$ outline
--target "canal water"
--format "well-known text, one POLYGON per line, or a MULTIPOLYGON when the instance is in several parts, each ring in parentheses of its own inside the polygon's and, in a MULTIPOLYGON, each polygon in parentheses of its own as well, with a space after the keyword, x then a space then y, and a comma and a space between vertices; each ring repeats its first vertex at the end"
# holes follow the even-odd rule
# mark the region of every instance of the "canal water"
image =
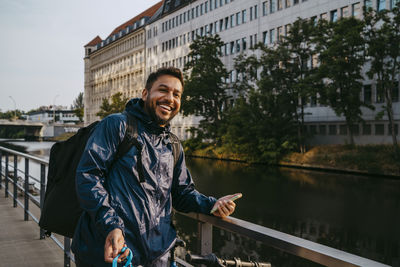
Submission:
MULTIPOLYGON (((233 216, 251 222, 361 256, 394 266, 400 266, 400 180, 342 174, 300 170, 296 169, 272 167, 260 165, 247 165, 242 163, 213 160, 187 158, 187 165, 190 170, 198 190, 207 195, 218 197, 228 194, 239 192, 243 193, 243 197, 236 201, 237 207, 233 216)), ((320 266, 292 256, 249 239, 214 228, 213 237, 213 250, 219 256, 230 258, 237 257, 254 260, 269 261, 274 266, 320 266)), ((178 235, 188 243, 188 250, 195 250, 197 241, 196 233, 197 227, 195 221, 175 214, 178 235)), ((30 142, 17 143, 27 147, 27 152, 48 159, 49 150, 52 143, 30 142)))

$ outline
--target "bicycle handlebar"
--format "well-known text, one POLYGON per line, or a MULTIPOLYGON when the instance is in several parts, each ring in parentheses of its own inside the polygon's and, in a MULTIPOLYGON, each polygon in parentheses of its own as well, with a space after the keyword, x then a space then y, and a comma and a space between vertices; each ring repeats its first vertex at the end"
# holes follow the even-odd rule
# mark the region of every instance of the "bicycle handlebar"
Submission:
POLYGON ((186 256, 186 261, 192 264, 203 264, 210 267, 224 267, 228 266, 247 267, 271 267, 270 263, 256 262, 250 261, 249 262, 243 261, 239 260, 241 259, 236 258, 233 260, 229 260, 219 259, 215 254, 201 255, 188 254, 186 256))

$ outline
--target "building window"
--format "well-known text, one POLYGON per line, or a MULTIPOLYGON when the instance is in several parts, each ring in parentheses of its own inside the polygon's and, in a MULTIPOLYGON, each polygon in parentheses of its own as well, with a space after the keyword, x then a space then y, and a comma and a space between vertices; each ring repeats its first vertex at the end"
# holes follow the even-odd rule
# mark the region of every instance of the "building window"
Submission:
POLYGON ((341 10, 341 17, 349 17, 349 9, 346 5, 346 7, 342 7, 341 10))
POLYGON ((240 15, 242 13, 239 12, 237 13, 236 14, 236 25, 240 25, 241 24, 241 20, 240 15))
POLYGON ((266 45, 268 44, 268 31, 264 31, 266 32, 263 32, 263 44, 266 45))
POLYGON ((262 3, 262 12, 263 16, 266 16, 268 11, 267 10, 268 6, 267 8, 268 2, 266 1, 262 3))
POLYGON ((384 135, 384 124, 375 124, 375 135, 384 135))
POLYGON ((229 17, 226 17, 225 20, 225 29, 226 31, 229 27, 229 17))
POLYGON ((322 135, 326 135, 326 125, 319 125, 319 134, 322 135))
POLYGON ((353 135, 358 136, 360 133, 359 129, 359 125, 357 124, 355 124, 351 126, 352 131, 353 135))
POLYGON ((364 4, 365 8, 368 8, 366 9, 371 8, 372 8, 372 0, 364 0, 364 4))
POLYGON ((282 10, 283 8, 283 0, 277 0, 278 8, 278 10, 282 10))
POLYGON ((337 10, 332 10, 330 13, 330 18, 331 22, 336 22, 338 18, 337 10))
POLYGON ((222 18, 219 22, 219 30, 220 32, 223 31, 223 27, 224 23, 223 25, 223 20, 222 18))
POLYGON ((293 3, 295 5, 299 3, 299 0, 294 0, 293 3))
POLYGON ((291 6, 291 0, 285 0, 285 7, 287 8, 291 6))
POLYGON ((213 0, 209 0, 210 6, 210 11, 214 10, 213 9, 213 0))
POLYGON ((378 11, 382 11, 382 10, 386 9, 386 0, 377 0, 377 9, 378 11))
POLYGON ((310 125, 309 128, 309 133, 313 135, 316 135, 317 133, 317 129, 316 125, 310 125))
POLYGON ((246 10, 243 10, 242 13, 242 23, 246 23, 246 10))
POLYGON ((278 41, 282 41, 283 31, 283 27, 282 26, 277 28, 278 41))
POLYGON ((339 134, 342 135, 347 135, 347 125, 341 124, 343 125, 339 125, 339 134))
POLYGON ((236 25, 234 24, 235 22, 234 15, 231 15, 230 18, 230 27, 232 28, 236 25))
POLYGON ((329 125, 329 135, 336 135, 337 133, 337 126, 335 125, 329 125))
POLYGON ((253 7, 250 7, 250 21, 254 20, 253 19, 253 7))
POLYGON ((258 7, 256 4, 254 7, 254 19, 257 19, 258 17, 258 7))
POLYGON ((364 103, 369 104, 372 102, 372 86, 370 85, 364 85, 364 103))
POLYGON ((360 13, 360 3, 354 3, 356 4, 352 4, 352 16, 354 17, 358 17, 360 13))
POLYGON ((290 31, 290 24, 286 24, 288 25, 285 25, 285 36, 288 36, 290 31))
POLYGON ((328 18, 327 13, 322 13, 320 16, 321 19, 323 19, 327 20, 327 16, 328 18))
POLYGON ((371 124, 363 124, 362 129, 363 129, 362 134, 365 135, 371 135, 371 124))
POLYGON ((231 43, 230 41, 230 54, 234 54, 235 52, 235 44, 233 40, 231 43))
POLYGON ((276 9, 276 0, 270 0, 270 13, 274 13, 276 9))
POLYGON ((205 13, 208 13, 208 4, 207 0, 204 4, 205 10, 204 9, 205 13))
POLYGON ((275 41, 275 29, 271 29, 270 32, 270 37, 269 35, 270 39, 270 44, 273 44, 275 41))
POLYGON ((399 4, 400 0, 391 0, 391 9, 395 8, 397 4, 398 2, 399 4))
POLYGON ((243 39, 242 37, 242 50, 246 50, 247 49, 247 45, 246 38, 245 36, 243 39))
POLYGON ((236 52, 239 53, 240 51, 240 39, 238 40, 236 40, 236 52))

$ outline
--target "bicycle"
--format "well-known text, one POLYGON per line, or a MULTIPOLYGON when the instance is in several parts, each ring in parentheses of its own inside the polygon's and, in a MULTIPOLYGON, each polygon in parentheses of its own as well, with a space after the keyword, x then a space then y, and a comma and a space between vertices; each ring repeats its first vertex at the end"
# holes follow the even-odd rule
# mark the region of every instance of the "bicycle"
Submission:
MULTIPOLYGON (((223 259, 219 258, 213 253, 206 255, 199 255, 187 253, 185 257, 186 262, 190 264, 201 264, 205 265, 209 267, 226 267, 230 266, 241 267, 271 267, 271 263, 252 261, 243 261, 239 258, 235 258, 232 260, 223 259)), ((176 267, 178 266, 176 262, 175 249, 178 247, 186 247, 185 241, 178 239, 175 245, 171 251, 170 262, 170 267, 176 267)))

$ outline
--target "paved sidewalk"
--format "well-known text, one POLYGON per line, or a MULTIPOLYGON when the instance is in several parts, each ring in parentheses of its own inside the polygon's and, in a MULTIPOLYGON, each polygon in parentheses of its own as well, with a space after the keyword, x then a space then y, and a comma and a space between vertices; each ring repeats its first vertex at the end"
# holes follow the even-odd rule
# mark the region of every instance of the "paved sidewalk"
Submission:
MULTIPOLYGON (((52 239, 48 238, 44 240, 39 240, 39 228, 35 221, 29 218, 29 221, 24 221, 24 210, 19 206, 13 209, 13 201, 11 195, 7 198, 4 197, 4 187, 0 192, 0 267, 39 267, 43 266, 52 267, 62 267, 64 262, 64 257, 63 252, 55 243, 52 239)), ((71 262, 71 267, 76 265, 72 262, 71 262)), ((32 203, 30 205, 34 206, 32 203)))

